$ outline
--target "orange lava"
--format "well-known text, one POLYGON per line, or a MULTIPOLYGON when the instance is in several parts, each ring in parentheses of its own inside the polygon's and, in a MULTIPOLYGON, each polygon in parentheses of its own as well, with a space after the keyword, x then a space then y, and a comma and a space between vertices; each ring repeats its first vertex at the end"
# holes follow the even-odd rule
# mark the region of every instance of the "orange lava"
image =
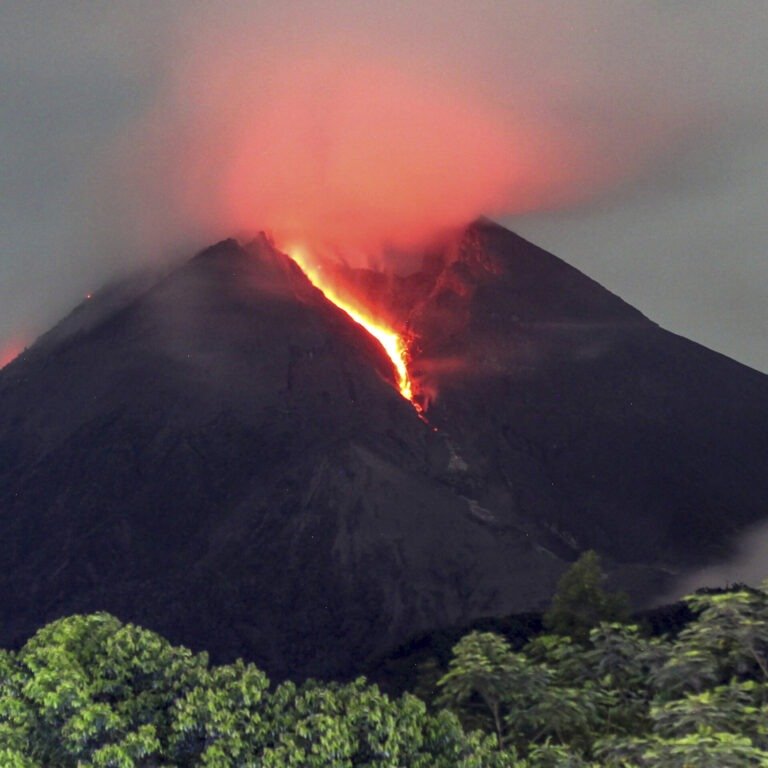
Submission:
POLYGON ((417 411, 421 412, 421 406, 415 401, 414 387, 408 369, 408 350, 405 338, 366 308, 360 306, 359 302, 353 302, 342 297, 334 286, 325 278, 321 266, 314 265, 309 257, 305 248, 298 246, 292 246, 285 251, 300 268, 311 282, 330 301, 377 339, 390 359, 397 373, 398 388, 402 396, 411 402, 417 411))

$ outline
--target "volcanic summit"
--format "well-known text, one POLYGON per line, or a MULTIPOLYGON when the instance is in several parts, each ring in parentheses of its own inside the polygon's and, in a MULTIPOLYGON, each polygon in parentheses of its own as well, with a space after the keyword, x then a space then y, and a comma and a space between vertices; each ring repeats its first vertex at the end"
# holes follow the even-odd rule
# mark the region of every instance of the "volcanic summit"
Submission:
POLYGON ((225 660, 244 655, 277 676, 349 675, 419 632, 544 606, 566 564, 590 547, 602 553, 613 582, 643 602, 662 592, 674 576, 727 555, 735 535, 767 514, 768 377, 663 329, 574 268, 490 221, 481 219, 424 255, 421 269, 405 278, 338 265, 333 279, 350 294, 370 301, 409 341, 409 369, 419 410, 398 392, 398 374, 377 340, 314 287, 295 262, 264 237, 243 246, 232 239, 219 243, 163 276, 138 280, 98 292, 0 372, 0 608, 2 643, 16 643, 49 619, 76 612, 106 610, 225 660))

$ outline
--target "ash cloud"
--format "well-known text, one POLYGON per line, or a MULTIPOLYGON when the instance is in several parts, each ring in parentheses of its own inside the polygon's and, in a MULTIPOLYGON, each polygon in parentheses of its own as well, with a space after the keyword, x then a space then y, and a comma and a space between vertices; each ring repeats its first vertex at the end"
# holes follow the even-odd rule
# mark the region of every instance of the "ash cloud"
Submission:
MULTIPOLYGON (((226 14, 202 4, 180 21, 169 41, 170 52, 151 105, 110 148, 110 168, 104 186, 117 192, 105 211, 110 234, 123 228, 122 243, 135 239, 134 250, 163 250, 193 233, 202 241, 266 228, 284 245, 299 242, 344 253, 346 259, 418 248, 435 237, 482 214, 508 215, 580 204, 637 174, 646 164, 672 151, 687 118, 662 103, 648 110, 647 94, 622 94, 644 117, 641 123, 602 104, 596 113, 573 96, 591 72, 567 72, 568 64, 529 45, 511 58, 491 26, 501 22, 512 32, 527 21, 542 29, 551 13, 523 14, 520 20, 493 5, 425 2, 418 9, 364 8, 346 1, 319 5, 299 3, 267 7, 232 6, 226 14)), ((581 16, 565 13, 551 20, 558 25, 584 21, 581 16)), ((520 36, 512 34, 510 44, 520 45, 520 36)))
MULTIPOLYGON (((0 346, 20 335, 29 340, 86 293, 140 260, 157 261, 166 252, 187 253, 224 237, 271 228, 285 239, 305 237, 370 257, 383 248, 407 248, 481 213, 498 217, 633 300, 646 312, 695 337, 729 322, 754 327, 761 304, 751 298, 768 279, 758 203, 768 192, 765 176, 758 173, 768 158, 763 90, 768 64, 764 43, 768 13, 764 3, 640 3, 609 0, 478 2, 451 0, 368 4, 350 0, 158 3, 142 0, 104 4, 8 0, 1 10, 3 208, 0 213, 0 346), (697 264, 721 264, 725 240, 732 269, 691 272, 697 264), (691 298, 685 303, 671 289, 683 291, 690 282, 691 298), (679 306, 697 320, 681 326, 679 306), (696 315, 702 292, 712 299, 696 315)), ((762 337, 754 333, 745 342, 764 355, 762 337)))

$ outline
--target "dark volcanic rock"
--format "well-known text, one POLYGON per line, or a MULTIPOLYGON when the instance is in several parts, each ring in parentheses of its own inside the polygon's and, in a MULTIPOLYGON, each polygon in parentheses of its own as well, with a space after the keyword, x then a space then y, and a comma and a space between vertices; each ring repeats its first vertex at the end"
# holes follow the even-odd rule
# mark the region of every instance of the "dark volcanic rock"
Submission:
POLYGON ((556 558, 536 548, 513 522, 490 522, 440 477, 450 461, 450 448, 394 390, 392 366, 377 343, 312 288, 294 264, 262 242, 246 250, 229 240, 199 255, 184 267, 102 317, 89 305, 89 323, 71 317, 0 374, 0 537, 3 552, 0 591, 3 643, 18 641, 48 619, 76 611, 108 610, 224 659, 246 654, 277 675, 344 674, 416 632, 501 610, 508 612, 545 599, 561 566, 556 558))
POLYGON ((414 368, 431 400, 428 425, 395 390, 393 369, 377 343, 312 288, 297 267, 262 240, 246 248, 224 241, 163 278, 93 297, 0 374, 0 643, 18 642, 46 620, 75 611, 109 610, 225 660, 243 654, 278 676, 349 674, 418 633, 544 606, 566 561, 588 546, 602 551, 614 579, 642 600, 663 589, 668 575, 721 555, 734 534, 766 512, 768 378, 660 329, 631 307, 568 265, 490 222, 478 222, 426 260, 423 271, 403 279, 347 269, 348 284, 387 305, 389 315, 414 335, 414 368))
MULTIPOLYGON (((629 305, 565 263, 492 222, 478 222, 447 250, 428 295, 406 318, 419 343, 414 368, 421 369, 427 388, 439 393, 428 413, 432 423, 449 433, 480 485, 475 493, 480 503, 494 509, 495 500, 504 497, 519 518, 536 526, 540 542, 548 530, 551 548, 568 558, 567 548, 594 548, 623 565, 649 565, 668 572, 726 555, 735 533, 768 513, 768 380, 766 376, 658 327, 629 305)), ((634 567, 628 573, 637 588, 639 575, 634 567)))

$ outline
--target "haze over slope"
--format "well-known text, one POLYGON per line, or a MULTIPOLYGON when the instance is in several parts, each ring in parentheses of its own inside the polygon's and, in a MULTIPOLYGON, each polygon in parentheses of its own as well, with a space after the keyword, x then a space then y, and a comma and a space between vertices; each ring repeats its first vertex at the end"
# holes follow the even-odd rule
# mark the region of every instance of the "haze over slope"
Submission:
POLYGON ((120 270, 163 258, 165 248, 185 254, 245 229, 296 227, 287 220, 304 217, 316 240, 340 235, 336 220, 356 229, 352 241, 402 240, 495 211, 519 228, 672 326, 765 369, 765 295, 764 220, 760 203, 766 196, 765 156, 766 5, 748 2, 732 8, 709 0, 672 7, 607 0, 478 2, 456 1, 368 4, 337 0, 322 3, 218 1, 171 3, 120 0, 98 5, 9 0, 2 7, 3 157, 0 262, 0 363, 11 357, 74 302, 120 270))

